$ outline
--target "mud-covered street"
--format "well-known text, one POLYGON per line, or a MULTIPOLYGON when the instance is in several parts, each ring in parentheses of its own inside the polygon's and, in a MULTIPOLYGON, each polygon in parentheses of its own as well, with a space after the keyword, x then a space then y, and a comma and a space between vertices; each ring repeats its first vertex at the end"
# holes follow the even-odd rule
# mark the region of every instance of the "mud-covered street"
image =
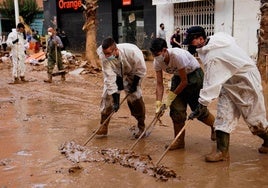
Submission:
MULTIPOLYGON (((243 120, 241 119, 237 128, 231 135, 230 146, 230 162, 206 163, 203 156, 210 152, 215 146, 215 142, 210 140, 210 128, 195 120, 190 122, 186 130, 186 148, 182 150, 169 151, 160 163, 176 173, 176 178, 170 178, 165 182, 148 174, 120 164, 98 159, 98 155, 93 155, 94 159, 77 163, 73 162, 60 152, 59 148, 64 143, 73 141, 77 144, 83 145, 89 137, 99 126, 100 116, 99 107, 102 91, 102 73, 78 75, 66 74, 66 82, 61 82, 59 77, 54 77, 52 85, 43 82, 47 75, 45 70, 37 71, 33 65, 27 64, 26 78, 31 82, 20 84, 8 84, 12 81, 11 74, 11 66, 4 63, 0 63, 0 188, 27 187, 39 188, 48 187, 115 187, 119 188, 134 187, 173 187, 198 188, 202 187, 211 188, 217 187, 230 188, 250 187, 251 188, 268 187, 267 171, 268 167, 268 155, 259 154, 257 149, 262 144, 262 140, 251 134, 243 120)), ((87 151, 108 151, 112 149, 129 149, 135 141, 132 137, 132 128, 137 121, 131 116, 125 101, 118 112, 113 115, 109 127, 108 136, 100 138, 94 137, 86 146, 87 151)), ((152 162, 156 163, 165 150, 164 146, 171 143, 173 136, 173 130, 168 110, 161 119, 164 125, 157 123, 149 136, 139 141, 133 151, 139 155, 150 156, 152 162)), ((146 61, 148 72, 142 86, 146 110, 146 126, 154 119, 155 108, 155 80, 151 61, 146 61)), ((208 107, 215 116, 216 113, 216 101, 208 107)), ((121 93, 121 100, 126 94, 121 93)))

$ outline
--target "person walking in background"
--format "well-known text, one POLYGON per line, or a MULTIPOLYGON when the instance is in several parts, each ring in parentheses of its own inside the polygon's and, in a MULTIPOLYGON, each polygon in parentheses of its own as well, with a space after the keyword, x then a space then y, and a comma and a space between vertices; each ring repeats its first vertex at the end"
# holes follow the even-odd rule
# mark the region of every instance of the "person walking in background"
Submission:
POLYGON ((25 74, 26 68, 25 61, 26 57, 25 50, 28 46, 28 44, 24 36, 25 28, 25 27, 22 23, 18 23, 16 29, 15 29, 10 33, 9 34, 7 38, 6 44, 11 48, 11 52, 10 52, 12 59, 13 67, 12 71, 12 75, 14 79, 14 84, 16 84, 20 83, 19 77, 20 78, 22 82, 26 82, 25 78, 25 74))
MULTIPOLYGON (((128 96, 127 99, 128 106, 130 110, 132 116, 134 116, 137 121, 137 126, 139 130, 134 136, 137 138, 141 135, 145 128, 145 106, 142 95, 141 87, 141 83, 146 73, 146 66, 143 54, 141 50, 135 45, 127 43, 116 44, 114 40, 110 37, 103 40, 102 45, 96 50, 101 60, 104 79, 104 85, 102 98, 101 105, 101 124, 106 120, 113 111, 118 111, 120 104, 120 91, 124 90, 128 96)), ((107 135, 108 131, 108 127, 109 121, 107 121, 96 134, 99 135, 107 135)))
POLYGON ((3 51, 6 51, 7 49, 6 39, 6 35, 2 35, 2 44, 1 42, 3 49, 3 51))
MULTIPOLYGON (((56 31, 51 27, 49 27, 47 31, 49 36, 47 43, 47 52, 48 62, 47 69, 48 79, 44 80, 44 82, 51 83, 52 83, 52 73, 55 66, 57 63, 57 67, 59 71, 64 70, 63 66, 61 53, 61 49, 63 46, 62 42, 59 36, 56 35, 56 31)), ((65 81, 65 74, 61 74, 61 80, 64 81, 65 81)))
POLYGON ((180 32, 180 28, 176 28, 175 33, 171 36, 170 41, 170 45, 173 47, 171 48, 175 48, 176 47, 181 48, 181 39, 180 32))
POLYGON ((165 40, 166 40, 166 32, 165 27, 163 23, 160 24, 160 29, 158 31, 157 38, 161 38, 165 40))
POLYGON ((264 141, 262 145, 258 150, 261 153, 268 153, 268 125, 266 117, 266 112, 260 74, 255 63, 236 43, 234 38, 227 34, 222 32, 216 33, 208 38, 205 31, 201 26, 194 26, 188 29, 187 28, 185 43, 197 47, 198 56, 199 56, 204 65, 205 75, 203 87, 200 92, 198 108, 197 108, 190 114, 189 119, 199 118, 207 108, 207 107, 214 99, 218 98, 217 113, 216 119, 214 125, 216 132, 217 150, 205 156, 205 160, 208 162, 216 162, 230 159, 229 158, 229 151, 230 133, 234 130, 241 115, 244 119, 253 135, 257 135, 264 141))
MULTIPOLYGON (((170 91, 169 92, 165 102, 164 103, 168 109, 170 106, 170 116, 173 122, 174 134, 174 138, 184 126, 187 118, 187 105, 189 105, 192 110, 196 109, 198 105, 198 99, 200 90, 203 85, 203 72, 197 60, 187 51, 183 49, 179 48, 172 48, 168 49, 165 39, 157 38, 152 41, 150 49, 154 57, 153 65, 156 73, 156 113, 159 113, 160 109, 162 105, 162 99, 164 94, 163 75, 163 71, 169 74, 173 74, 170 91)), ((215 118, 207 109, 203 114, 198 117, 198 120, 209 126, 211 130, 211 140, 215 140, 215 134, 213 126, 215 118)), ((185 148, 185 143, 184 139, 185 135, 185 130, 172 146, 171 144, 170 150, 185 148)))

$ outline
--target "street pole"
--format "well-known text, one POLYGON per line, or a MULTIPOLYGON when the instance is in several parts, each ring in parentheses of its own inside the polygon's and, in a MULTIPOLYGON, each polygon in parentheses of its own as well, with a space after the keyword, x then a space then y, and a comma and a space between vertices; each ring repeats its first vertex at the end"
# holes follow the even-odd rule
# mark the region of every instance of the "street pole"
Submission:
POLYGON ((18 0, 14 0, 15 16, 15 17, 16 27, 19 22, 19 13, 18 0))

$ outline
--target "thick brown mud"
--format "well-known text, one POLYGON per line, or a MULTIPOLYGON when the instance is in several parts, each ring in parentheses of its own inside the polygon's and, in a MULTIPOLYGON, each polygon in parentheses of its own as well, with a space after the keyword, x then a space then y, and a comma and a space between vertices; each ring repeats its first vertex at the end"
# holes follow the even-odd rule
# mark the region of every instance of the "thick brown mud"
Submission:
MULTIPOLYGON (((257 137, 252 135, 242 119, 236 129, 231 135, 230 148, 230 161, 215 163, 206 163, 203 156, 215 148, 215 142, 210 140, 210 128, 195 120, 190 123, 186 130, 186 146, 184 150, 169 151, 159 164, 176 173, 176 178, 168 178, 168 181, 163 181, 133 168, 123 166, 116 162, 108 162, 107 158, 115 158, 107 155, 107 151, 127 151, 135 141, 132 137, 132 128, 136 123, 135 119, 131 116, 126 103, 123 103, 118 112, 114 114, 111 120, 107 137, 94 137, 85 147, 85 151, 95 151, 98 155, 94 156, 95 162, 80 161, 79 163, 69 160, 60 150, 62 144, 73 141, 77 144, 82 145, 100 125, 99 105, 102 92, 102 73, 78 75, 66 74, 66 82, 62 83, 59 77, 54 77, 52 85, 42 82, 46 77, 46 70, 36 70, 39 69, 28 64, 26 77, 30 82, 22 84, 7 84, 12 81, 10 65, 0 63, 1 70, 0 81, 0 187, 100 187, 156 187, 230 187, 234 188, 247 187, 268 187, 268 180, 266 176, 268 167, 268 155, 259 154, 257 149, 263 142, 257 137)), ((148 165, 157 161, 165 150, 164 146, 171 143, 173 138, 173 130, 168 110, 161 119, 164 126, 158 123, 154 126, 151 133, 148 137, 141 139, 133 150, 135 156, 151 156, 145 160, 148 165)), ((152 62, 147 61, 148 72, 143 84, 143 91, 146 108, 146 126, 154 119, 155 104, 155 81, 152 69, 152 62)), ((208 107, 216 115, 216 101, 208 107)), ((165 75, 167 79, 165 83, 167 86, 169 77, 165 75)), ((126 94, 122 93, 122 99, 126 94)))

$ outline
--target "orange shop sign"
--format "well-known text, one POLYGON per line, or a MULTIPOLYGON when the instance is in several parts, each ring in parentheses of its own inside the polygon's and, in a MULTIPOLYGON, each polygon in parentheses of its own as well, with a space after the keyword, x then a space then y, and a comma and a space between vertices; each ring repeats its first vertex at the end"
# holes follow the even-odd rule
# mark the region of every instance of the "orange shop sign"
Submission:
POLYGON ((131 5, 131 0, 122 0, 122 4, 125 5, 131 5))
POLYGON ((80 0, 59 0, 58 3, 59 10, 60 9, 72 9, 76 10, 82 6, 82 1, 80 0))

